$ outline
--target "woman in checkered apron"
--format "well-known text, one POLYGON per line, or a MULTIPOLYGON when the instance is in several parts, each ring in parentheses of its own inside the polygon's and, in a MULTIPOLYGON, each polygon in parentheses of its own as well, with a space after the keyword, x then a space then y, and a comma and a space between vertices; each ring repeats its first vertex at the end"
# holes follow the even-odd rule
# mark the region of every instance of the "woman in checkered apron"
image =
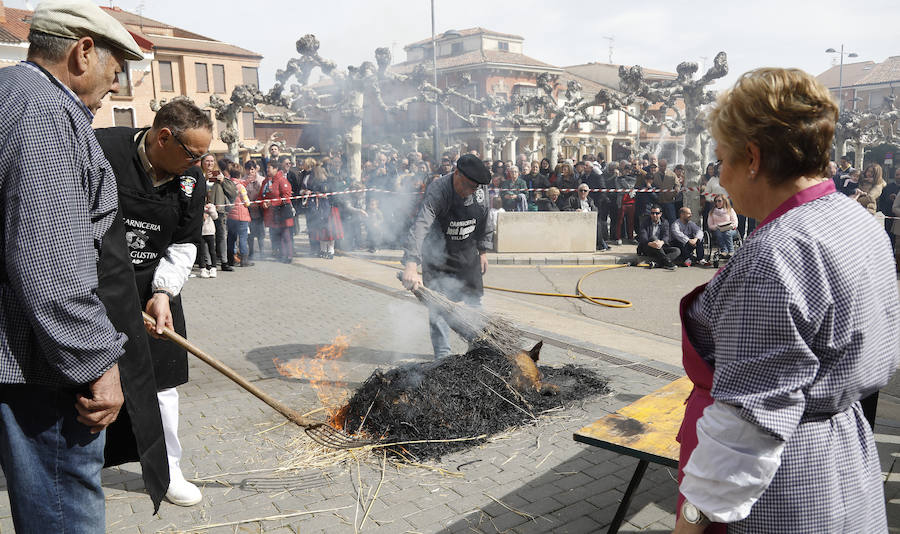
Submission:
POLYGON ((795 69, 760 69, 744 74, 732 89, 721 96, 709 124, 721 163, 721 180, 738 213, 763 221, 730 262, 709 283, 694 290, 682 302, 684 366, 695 387, 688 401, 679 439, 681 444, 678 533, 700 532, 871 533, 887 531, 881 472, 872 432, 858 401, 885 386, 900 358, 900 305, 896 291, 883 291, 896 284, 890 244, 879 224, 857 203, 836 192, 832 181, 824 178, 838 110, 825 87, 808 74, 795 69))

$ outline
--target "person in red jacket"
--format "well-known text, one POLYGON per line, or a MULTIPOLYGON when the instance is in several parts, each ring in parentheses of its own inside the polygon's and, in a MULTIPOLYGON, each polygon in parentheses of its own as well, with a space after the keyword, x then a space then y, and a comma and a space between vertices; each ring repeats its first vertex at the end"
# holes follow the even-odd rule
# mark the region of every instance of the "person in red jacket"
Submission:
POLYGON ((283 263, 291 263, 293 256, 293 242, 291 230, 293 223, 293 211, 291 205, 292 188, 282 172, 274 164, 267 167, 267 177, 262 186, 259 197, 262 201, 264 224, 270 229, 270 237, 272 241, 273 250, 278 249, 276 254, 283 263))

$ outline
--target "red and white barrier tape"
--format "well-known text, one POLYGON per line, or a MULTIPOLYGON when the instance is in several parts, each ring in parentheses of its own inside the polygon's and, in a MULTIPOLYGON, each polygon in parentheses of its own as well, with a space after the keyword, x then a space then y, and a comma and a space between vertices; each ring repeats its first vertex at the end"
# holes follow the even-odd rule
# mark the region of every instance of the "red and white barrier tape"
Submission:
MULTIPOLYGON (((326 198, 332 196, 374 192, 389 194, 406 195, 421 195, 423 191, 400 192, 374 188, 359 189, 325 193, 316 193, 286 197, 280 197, 281 201, 317 198, 326 198)), ((707 193, 696 187, 686 187, 679 189, 645 188, 603 188, 589 189, 588 192, 615 193, 674 192, 695 191, 706 197, 718 196, 718 193, 707 193)), ((504 192, 545 192, 551 188, 488 188, 493 191, 504 192)), ((578 188, 557 188, 561 193, 570 192, 577 192, 578 188)), ((233 202, 221 205, 216 205, 216 208, 234 206, 233 202)), ((264 200, 250 201, 250 204, 263 204, 264 200)), ((900 217, 895 217, 884 215, 884 219, 896 219, 900 221, 900 217)))

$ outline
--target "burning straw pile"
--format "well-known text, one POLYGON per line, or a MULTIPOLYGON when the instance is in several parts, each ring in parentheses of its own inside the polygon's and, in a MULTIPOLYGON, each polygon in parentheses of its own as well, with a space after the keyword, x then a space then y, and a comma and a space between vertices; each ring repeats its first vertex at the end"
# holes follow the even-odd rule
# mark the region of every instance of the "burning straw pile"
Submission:
POLYGON ((520 392, 509 384, 515 365, 510 358, 489 347, 480 347, 462 355, 455 355, 433 362, 408 365, 386 371, 376 370, 358 390, 342 411, 343 429, 351 433, 361 432, 391 442, 430 441, 425 443, 410 443, 402 445, 404 451, 420 460, 440 458, 444 454, 483 442, 487 438, 471 441, 440 441, 495 434, 511 427, 532 422, 545 411, 582 398, 608 392, 606 381, 591 371, 572 365, 559 368, 541 367, 545 381, 559 385, 559 395, 543 396, 532 388, 520 392))

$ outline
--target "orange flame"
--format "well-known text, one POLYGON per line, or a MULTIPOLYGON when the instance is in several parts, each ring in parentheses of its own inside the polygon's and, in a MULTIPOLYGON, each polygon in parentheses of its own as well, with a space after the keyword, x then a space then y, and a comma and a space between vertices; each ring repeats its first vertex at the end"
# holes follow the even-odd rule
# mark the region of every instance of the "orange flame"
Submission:
POLYGON ((330 345, 319 347, 315 356, 311 358, 304 355, 299 359, 285 362, 276 357, 272 360, 281 376, 308 380, 329 415, 329 420, 335 423, 344 423, 336 420, 338 414, 349 398, 345 376, 338 362, 349 346, 349 337, 339 334, 330 345))

